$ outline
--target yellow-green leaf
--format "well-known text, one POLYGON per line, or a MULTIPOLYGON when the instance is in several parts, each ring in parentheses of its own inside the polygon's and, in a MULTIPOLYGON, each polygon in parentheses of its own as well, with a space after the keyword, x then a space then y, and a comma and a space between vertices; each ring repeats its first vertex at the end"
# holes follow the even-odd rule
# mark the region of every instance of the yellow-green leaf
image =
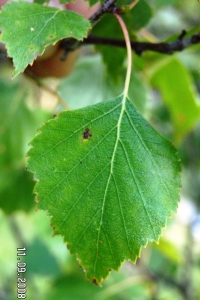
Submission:
POLYGON ((164 101, 169 109, 172 117, 172 121, 174 126, 174 136, 177 143, 181 142, 184 137, 193 128, 196 123, 200 118, 200 105, 197 100, 197 93, 195 93, 194 83, 192 81, 190 74, 184 66, 178 59, 173 57, 164 61, 156 67, 154 67, 154 71, 151 75, 151 81, 152 85, 158 89, 161 93, 164 101))

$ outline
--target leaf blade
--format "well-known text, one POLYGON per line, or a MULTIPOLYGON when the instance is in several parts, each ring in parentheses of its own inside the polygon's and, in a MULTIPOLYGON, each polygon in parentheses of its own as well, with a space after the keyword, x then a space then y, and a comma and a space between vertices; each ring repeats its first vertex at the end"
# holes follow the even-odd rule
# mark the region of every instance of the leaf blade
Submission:
POLYGON ((176 209, 179 196, 180 178, 180 167, 176 152, 172 145, 155 131, 138 113, 133 105, 128 99, 123 103, 123 94, 121 97, 83 109, 61 113, 57 119, 50 122, 41 129, 41 133, 32 142, 32 147, 29 153, 28 167, 32 172, 36 172, 36 177, 39 181, 36 186, 36 191, 40 199, 39 204, 40 209, 48 210, 51 216, 55 234, 61 234, 68 243, 71 254, 76 254, 89 279, 98 284, 108 276, 110 269, 117 270, 124 260, 136 260, 140 253, 141 248, 149 241, 157 241, 166 222, 166 218, 176 209), (84 139, 83 134, 87 128, 92 136, 84 139), (48 174, 52 176, 51 181, 48 174), (47 136, 52 136, 48 140, 47 136))
POLYGON ((70 37, 81 40, 86 37, 87 33, 90 28, 90 22, 80 15, 72 11, 66 10, 62 10, 51 7, 46 7, 35 3, 21 2, 12 2, 5 5, 0 13, 0 21, 2 33, 1 36, 1 41, 5 43, 8 50, 8 55, 13 58, 13 61, 15 66, 14 77, 25 69, 27 65, 32 63, 35 58, 43 53, 46 46, 53 44, 64 38, 70 37))

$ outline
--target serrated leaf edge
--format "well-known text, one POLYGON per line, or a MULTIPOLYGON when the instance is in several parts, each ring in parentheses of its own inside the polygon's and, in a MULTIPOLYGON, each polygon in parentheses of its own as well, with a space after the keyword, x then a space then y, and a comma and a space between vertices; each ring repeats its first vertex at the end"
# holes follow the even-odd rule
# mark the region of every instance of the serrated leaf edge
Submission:
MULTIPOLYGON (((160 232, 158 235, 157 239, 146 239, 146 241, 142 244, 141 245, 139 249, 138 254, 137 253, 134 261, 133 261, 129 259, 128 260, 124 259, 119 263, 118 267, 110 269, 106 276, 102 276, 100 281, 96 278, 95 277, 91 279, 87 276, 87 270, 85 270, 84 263, 82 263, 82 261, 77 252, 71 252, 70 247, 70 243, 65 239, 64 235, 57 230, 57 226, 52 223, 54 217, 50 214, 48 210, 45 210, 47 215, 50 219, 50 225, 52 226, 53 230, 53 236, 57 235, 62 237, 64 242, 66 245, 71 255, 75 255, 81 267, 85 272, 86 277, 94 283, 101 286, 102 281, 109 277, 109 275, 112 270, 119 271, 125 261, 130 261, 135 264, 137 260, 141 255, 142 248, 146 248, 147 244, 150 242, 154 242, 159 243, 159 239, 163 234, 163 230, 167 229, 166 228, 168 218, 171 218, 174 213, 176 212, 180 201, 181 179, 181 168, 180 161, 181 161, 178 155, 178 152, 174 146, 170 141, 168 141, 173 148, 174 150, 174 155, 175 155, 177 159, 177 163, 179 164, 179 172, 176 174, 179 175, 180 182, 180 186, 178 188, 179 200, 177 203, 176 208, 170 211, 169 215, 165 217, 165 225, 162 227, 160 227, 160 232)), ((36 183, 33 191, 36 195, 37 203, 40 201, 38 196, 37 187, 40 181, 38 178, 37 180, 35 174, 37 173, 30 170, 34 175, 34 179, 36 183)), ((119 119, 118 123, 119 125, 122 118, 121 117, 123 114, 123 110, 125 107, 126 100, 131 101, 126 98, 123 98, 123 95, 121 95, 123 99, 122 100, 122 108, 119 119)), ((41 126, 40 130, 35 136, 29 144, 31 146, 32 141, 34 140, 36 136, 42 134, 42 128, 48 124, 50 122, 54 120, 55 119, 51 119, 45 123, 41 126)), ((28 165, 29 153, 29 151, 34 147, 32 146, 28 152, 27 155, 27 161, 26 165, 28 165)), ((165 139, 167 139, 161 135, 161 134, 154 129, 159 135, 165 139)), ((62 111, 61 113, 56 116, 56 118, 60 116, 59 115, 63 113, 62 111)))

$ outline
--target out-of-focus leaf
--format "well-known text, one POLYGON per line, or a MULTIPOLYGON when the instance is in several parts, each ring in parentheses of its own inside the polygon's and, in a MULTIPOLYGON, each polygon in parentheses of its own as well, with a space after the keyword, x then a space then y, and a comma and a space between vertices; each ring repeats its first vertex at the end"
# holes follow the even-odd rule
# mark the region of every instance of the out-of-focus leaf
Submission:
MULTIPOLYGON (((97 45, 95 48, 101 53, 104 61, 107 67, 108 74, 110 78, 112 78, 117 84, 120 80, 121 75, 121 71, 125 57, 126 57, 126 49, 120 48, 119 47, 105 46, 97 45)), ((107 16, 104 16, 102 20, 96 24, 92 31, 92 34, 102 37, 115 38, 123 38, 122 30, 121 29, 115 17, 114 16, 106 15, 107 16), (107 23, 107 26, 103 25, 107 23)))
POLYGON ((134 8, 127 12, 124 17, 126 25, 129 29, 129 31, 136 31, 147 25, 153 15, 151 7, 148 2, 149 1, 144 0, 140 0, 136 5, 134 8))
POLYGON ((154 0, 152 1, 154 6, 156 7, 154 8, 158 8, 169 5, 174 5, 182 2, 182 0, 154 0))
MULTIPOLYGON (((96 49, 101 52, 104 61, 107 67, 108 75, 117 83, 119 83, 124 60, 126 56, 126 50, 122 48, 118 47, 106 46, 101 46, 97 45, 96 49)), ((148 3, 144 0, 140 0, 134 8, 122 16, 125 22, 131 37, 133 32, 138 30, 147 24, 152 17, 152 13, 151 8, 148 3)), ((122 39, 124 38, 120 27, 117 20, 114 16, 106 15, 95 26, 92 31, 92 34, 102 37, 105 37, 118 39, 122 39)))
POLYGON ((71 273, 69 275, 63 276, 59 278, 53 283, 53 287, 52 292, 50 289, 50 291, 45 299, 46 300, 55 300, 59 299, 66 300, 71 299, 75 300, 86 299, 96 299, 94 298, 99 289, 100 288, 94 285, 91 285, 91 283, 78 274, 74 272, 74 273, 75 274, 71 273))
MULTIPOLYGON (((106 99, 110 99, 121 93, 123 89, 125 77, 125 71, 124 67, 121 71, 121 81, 117 84, 114 83, 107 74, 106 68, 102 62, 100 55, 94 55, 96 56, 84 57, 78 62, 75 70, 69 77, 62 79, 59 87, 59 91, 62 97, 67 103, 71 109, 75 109, 102 102, 106 99), (77 87, 77 82, 79 82, 78 90, 77 87)), ((129 91, 129 97, 134 104, 137 108, 142 114, 145 112, 147 96, 147 88, 146 86, 139 76, 137 76, 134 70, 132 72, 129 91)))
POLYGON ((162 253, 165 257, 169 259, 172 263, 179 264, 181 263, 183 259, 182 254, 181 254, 179 249, 177 249, 173 243, 161 237, 159 244, 155 243, 153 243, 153 247, 162 253))
POLYGON ((71 0, 60 0, 58 1, 62 4, 65 4, 71 2, 75 2, 71 0))
POLYGON ((191 131, 200 117, 200 105, 198 101, 198 97, 196 92, 190 75, 187 70, 184 66, 177 58, 173 57, 165 60, 156 67, 156 65, 151 76, 151 82, 154 87, 159 90, 162 95, 163 99, 167 106, 170 111, 171 116, 174 127, 174 135, 176 143, 180 143, 186 134, 191 131))
POLYGON ((31 242, 32 243, 27 245, 28 253, 28 254, 24 259, 28 267, 27 270, 27 274, 36 274, 54 276, 59 274, 60 273, 60 269, 57 261, 55 257, 49 250, 47 246, 48 245, 45 245, 43 241, 38 238, 36 238, 31 242))
POLYGON ((27 172, 21 168, 21 169, 14 170, 14 168, 10 168, 7 170, 1 170, 0 175, 1 182, 0 187, 0 208, 7 214, 11 213, 18 210, 22 210, 27 212, 33 207, 34 203, 34 197, 33 192, 34 184, 32 176, 27 172))
POLYGON ((32 192, 33 188, 33 182, 32 177, 25 170, 25 155, 28 148, 28 143, 35 131, 43 122, 49 118, 49 114, 39 109, 32 109, 27 104, 30 99, 30 94, 31 86, 27 81, 23 82, 21 76, 16 80, 12 81, 6 77, 6 73, 2 71, 0 79, 0 103, 1 107, 0 112, 0 206, 7 214, 20 209, 27 211, 33 206, 33 196, 32 192))
POLYGON ((45 3, 49 3, 50 0, 34 0, 33 2, 38 4, 42 4, 41 5, 45 3))
POLYGON ((127 274, 126 269, 122 269, 119 273, 111 272, 111 274, 107 281, 101 286, 101 288, 91 284, 91 283, 84 279, 83 274, 80 268, 78 268, 76 261, 71 259, 71 270, 69 273, 59 277, 54 281, 52 285, 52 289, 48 291, 47 296, 44 300, 55 300, 59 299, 66 300, 70 299, 77 300, 83 299, 92 300, 117 300, 132 299, 137 299, 148 300, 147 294, 142 281, 138 283, 138 279, 137 275, 130 278, 127 274))

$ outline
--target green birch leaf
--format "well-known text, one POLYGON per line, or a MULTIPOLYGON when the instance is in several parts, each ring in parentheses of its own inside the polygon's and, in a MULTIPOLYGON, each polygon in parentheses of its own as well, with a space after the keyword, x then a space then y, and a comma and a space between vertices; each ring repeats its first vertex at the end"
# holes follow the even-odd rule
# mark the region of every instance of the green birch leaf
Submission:
POLYGON ((95 283, 100 284, 102 280, 107 277, 111 269, 118 270, 124 260, 130 260, 135 262, 141 251, 141 247, 146 245, 148 241, 158 241, 167 218, 176 210, 179 198, 180 178, 180 169, 179 160, 175 148, 149 125, 137 111, 132 103, 123 96, 92 106, 72 111, 63 112, 55 119, 50 121, 42 127, 40 132, 31 143, 32 147, 29 151, 28 167, 30 171, 35 173, 37 198, 39 209, 46 210, 51 217, 51 221, 54 229, 54 234, 62 235, 67 243, 71 253, 76 255, 88 278, 95 283))
POLYGON ((8 55, 13 58, 15 69, 13 75, 16 76, 26 68, 28 64, 31 64, 36 57, 44 52, 46 45, 54 44, 61 39, 71 37, 80 40, 87 36, 87 33, 90 28, 90 22, 80 15, 72 11, 66 10, 61 10, 56 8, 44 6, 35 3, 19 2, 11 2, 4 6, 2 11, 0 13, 0 28, 2 32, 0 40, 5 43, 8 51, 8 55))

